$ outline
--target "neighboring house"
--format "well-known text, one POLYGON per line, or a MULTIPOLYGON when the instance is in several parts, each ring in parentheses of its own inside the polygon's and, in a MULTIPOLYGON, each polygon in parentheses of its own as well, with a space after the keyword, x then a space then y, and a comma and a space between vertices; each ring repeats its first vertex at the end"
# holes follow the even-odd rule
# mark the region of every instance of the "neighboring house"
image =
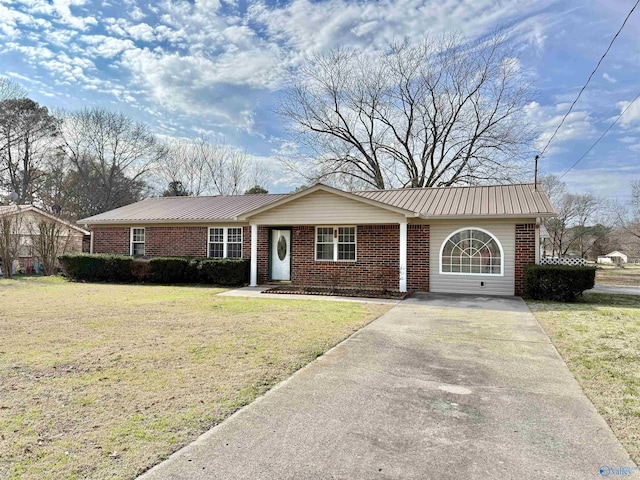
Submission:
POLYGON ((603 256, 598 257, 597 263, 602 264, 610 264, 621 265, 627 263, 628 259, 627 255, 624 254, 618 251, 615 251, 603 256))
POLYGON ((276 281, 288 281, 298 285, 384 288, 392 290, 467 293, 499 295, 521 295, 523 287, 524 265, 538 261, 540 218, 556 215, 545 193, 529 184, 501 186, 425 188, 347 192, 319 184, 295 193, 233 196, 152 198, 82 220, 92 231, 92 252, 152 256, 188 256, 251 259, 250 285, 256 285, 276 281))
POLYGON ((550 235, 547 229, 544 224, 540 224, 539 229, 539 233, 540 253, 541 257, 543 258, 547 256, 547 246, 550 239, 550 235))
POLYGON ((88 231, 52 215, 41 209, 32 205, 11 205, 7 206, 0 206, 0 219, 11 219, 11 235, 18 254, 13 266, 14 271, 23 270, 28 273, 41 271, 39 257, 34 244, 35 237, 40 234, 39 225, 42 221, 53 222, 59 225, 59 241, 61 245, 61 250, 68 252, 82 252, 83 236, 91 234, 88 231))

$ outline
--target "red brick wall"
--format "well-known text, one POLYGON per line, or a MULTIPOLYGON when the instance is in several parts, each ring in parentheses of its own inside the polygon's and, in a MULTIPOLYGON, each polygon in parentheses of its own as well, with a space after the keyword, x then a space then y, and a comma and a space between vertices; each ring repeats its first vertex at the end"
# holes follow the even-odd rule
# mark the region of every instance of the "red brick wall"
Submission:
POLYGON ((315 261, 315 226, 303 226, 293 227, 292 234, 292 283, 301 285, 320 286, 335 286, 385 288, 391 290, 399 290, 399 225, 359 225, 357 229, 357 260, 353 262, 343 262, 315 261))
POLYGON ((242 259, 251 259, 251 226, 243 226, 242 251, 242 259))
POLYGON ((413 225, 411 224, 407 226, 407 288, 408 292, 417 291, 429 292, 429 271, 430 249, 430 230, 429 225, 413 225))
POLYGON ((535 240, 535 223, 529 223, 527 224, 516 224, 515 229, 515 295, 520 297, 523 293, 524 283, 524 269, 525 265, 535 263, 535 255, 536 251, 535 240))
MULTIPOLYGON (((208 256, 208 226, 145 226, 145 256, 183 256, 204 257, 208 256)), ((130 227, 94 227, 94 252, 130 255, 130 227)), ((251 242, 251 229, 246 225, 243 229, 243 258, 250 258, 251 242)))
POLYGON ((258 272, 258 284, 263 284, 269 281, 270 274, 269 269, 269 228, 265 226, 258 226, 258 256, 257 260, 258 272))
POLYGON ((145 227, 145 256, 151 257, 164 256, 182 256, 207 257, 207 240, 208 230, 206 226, 168 226, 164 227, 145 227))
POLYGON ((130 227, 93 227, 92 230, 94 234, 94 253, 106 253, 128 255, 130 254, 130 227))

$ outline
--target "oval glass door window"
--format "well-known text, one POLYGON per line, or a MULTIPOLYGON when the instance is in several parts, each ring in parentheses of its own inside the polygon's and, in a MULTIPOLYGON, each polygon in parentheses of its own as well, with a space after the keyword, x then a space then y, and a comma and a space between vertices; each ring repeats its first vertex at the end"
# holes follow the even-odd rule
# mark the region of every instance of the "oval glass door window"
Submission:
POLYGON ((285 237, 284 236, 280 236, 280 237, 277 244, 277 251, 278 257, 282 262, 286 258, 287 250, 287 242, 285 237))

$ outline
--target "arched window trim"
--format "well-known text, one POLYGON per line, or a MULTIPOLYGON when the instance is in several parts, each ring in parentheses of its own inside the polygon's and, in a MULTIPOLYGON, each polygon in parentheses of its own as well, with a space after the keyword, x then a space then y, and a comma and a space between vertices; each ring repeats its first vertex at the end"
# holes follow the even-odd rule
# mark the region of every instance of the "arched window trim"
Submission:
POLYGON ((497 237, 494 234, 487 230, 479 227, 471 226, 466 226, 453 232, 446 237, 442 243, 439 252, 439 273, 443 275, 472 276, 481 276, 504 277, 504 251, 501 243, 497 237), (443 272, 442 265, 443 265, 442 261, 444 248, 448 241, 455 235, 466 230, 476 230, 484 233, 490 236, 497 244, 500 252, 500 274, 492 273, 473 273, 467 272, 463 273, 459 272, 443 272))

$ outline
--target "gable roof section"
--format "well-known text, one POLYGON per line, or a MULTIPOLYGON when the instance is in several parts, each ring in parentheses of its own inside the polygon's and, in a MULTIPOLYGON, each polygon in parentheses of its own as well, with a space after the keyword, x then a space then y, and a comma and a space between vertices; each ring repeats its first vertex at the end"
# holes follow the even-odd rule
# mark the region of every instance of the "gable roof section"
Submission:
POLYGON ((252 217, 320 191, 408 217, 419 217, 424 219, 489 217, 494 218, 531 218, 557 215, 544 191, 529 184, 463 187, 447 187, 362 191, 346 192, 320 183, 304 190, 290 194, 269 194, 197 197, 167 197, 151 198, 97 215, 80 220, 84 224, 103 224, 208 223, 247 221, 252 217))
POLYGON ((322 184, 317 184, 308 188, 292 194, 287 195, 273 203, 259 207, 255 209, 246 212, 238 217, 239 219, 246 220, 253 216, 281 206, 319 191, 323 191, 344 198, 372 206, 395 213, 410 217, 416 217, 417 215, 414 211, 358 195, 354 192, 348 192, 322 184))
POLYGON ((536 190, 533 184, 517 184, 512 185, 457 187, 413 188, 389 190, 361 191, 353 192, 355 195, 414 211, 422 218, 500 217, 535 217, 554 216, 556 213, 548 198, 539 186, 536 190))
POLYGON ((12 215, 32 211, 49 219, 60 223, 85 235, 89 235, 90 232, 78 226, 57 217, 33 205, 26 204, 28 205, 18 205, 0 206, 0 217, 7 215, 12 215))
POLYGON ((137 223, 141 224, 160 223, 207 223, 223 221, 235 221, 238 216, 246 212, 272 203, 288 196, 288 194, 257 194, 251 195, 184 197, 166 197, 150 198, 78 221, 84 224, 120 224, 137 223))

